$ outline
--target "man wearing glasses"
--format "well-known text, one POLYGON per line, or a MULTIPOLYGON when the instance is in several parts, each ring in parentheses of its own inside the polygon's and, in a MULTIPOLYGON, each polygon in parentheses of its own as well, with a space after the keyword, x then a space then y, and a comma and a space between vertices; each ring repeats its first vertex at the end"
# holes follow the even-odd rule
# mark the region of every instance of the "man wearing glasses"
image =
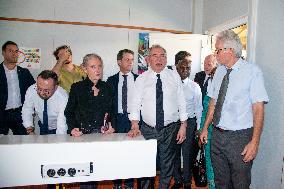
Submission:
POLYGON ((68 95, 66 91, 58 85, 58 77, 56 73, 52 71, 48 70, 44 70, 38 75, 37 79, 37 83, 29 87, 26 93, 25 101, 22 110, 22 114, 23 124, 26 129, 28 134, 34 134, 34 127, 33 118, 34 113, 38 114, 39 119, 40 135, 55 134, 67 134, 67 129, 66 120, 64 115, 64 111, 68 100, 68 95))
POLYGON ((253 161, 257 154, 263 127, 264 113, 264 104, 269 101, 267 93, 265 89, 262 71, 255 64, 249 63, 241 58, 242 52, 242 46, 239 36, 230 30, 226 30, 218 34, 215 46, 217 51, 215 51, 217 60, 220 65, 217 69, 213 79, 212 84, 208 92, 208 96, 211 97, 206 118, 203 129, 200 135, 200 141, 207 144, 208 134, 208 127, 213 121, 213 129, 211 141, 211 156, 214 173, 214 179, 216 187, 221 189, 230 188, 239 188, 246 189, 250 188, 251 178, 251 170, 253 161))
POLYGON ((17 66, 19 51, 18 47, 16 43, 11 41, 8 41, 2 45, 2 53, 4 60, 0 65, 0 134, 3 134, 7 135, 10 128, 14 135, 25 135, 27 130, 23 127, 21 114, 22 104, 24 103, 26 90, 33 84, 35 83, 35 81, 28 69, 17 66))

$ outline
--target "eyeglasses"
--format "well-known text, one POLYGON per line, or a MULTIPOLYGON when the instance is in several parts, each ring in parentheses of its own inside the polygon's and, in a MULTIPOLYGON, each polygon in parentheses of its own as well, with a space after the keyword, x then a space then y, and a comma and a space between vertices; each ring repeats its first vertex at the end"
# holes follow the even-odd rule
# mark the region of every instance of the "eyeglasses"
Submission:
POLYGON ((52 93, 54 89, 55 88, 51 89, 46 89, 36 88, 36 91, 39 93, 43 93, 48 95, 52 93))
POLYGON ((91 66, 86 66, 88 67, 92 70, 101 69, 104 67, 101 65, 93 65, 91 66))
POLYGON ((215 49, 214 53, 217 54, 219 54, 221 51, 229 49, 231 48, 222 48, 220 49, 215 49))

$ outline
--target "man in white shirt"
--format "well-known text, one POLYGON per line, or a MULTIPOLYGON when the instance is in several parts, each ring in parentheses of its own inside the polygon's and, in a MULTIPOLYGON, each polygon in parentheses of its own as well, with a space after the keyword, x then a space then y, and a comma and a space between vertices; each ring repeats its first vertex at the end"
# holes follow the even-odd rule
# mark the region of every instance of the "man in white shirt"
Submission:
MULTIPOLYGON (((107 83, 111 86, 115 105, 114 109, 115 119, 115 129, 117 133, 127 133, 131 128, 131 123, 128 117, 128 105, 132 95, 133 91, 134 82, 138 76, 132 72, 134 57, 134 51, 127 49, 123 49, 118 52, 117 57, 117 63, 119 67, 119 72, 112 76, 107 79, 107 83)), ((131 189, 134 185, 133 179, 124 179, 124 185, 126 189, 131 189)), ((117 189, 122 188, 122 180, 115 180, 113 189, 117 189)))
MULTIPOLYGON (((158 150, 157 155, 159 157, 160 167, 160 175, 159 188, 168 189, 173 170, 173 165, 176 152, 175 147, 176 143, 181 144, 185 139, 187 123, 187 116, 185 99, 181 81, 176 71, 166 67, 167 59, 166 50, 159 45, 153 45, 150 49, 148 60, 150 68, 136 79, 134 87, 135 95, 134 93, 130 107, 130 113, 129 118, 131 121, 131 129, 128 133, 128 136, 133 137, 141 134, 147 139, 157 139, 158 146, 157 147, 158 150), (139 120, 141 121, 140 129, 138 124, 139 120), (140 120, 140 111, 141 113, 142 120, 140 120)), ((146 188, 148 186, 142 186, 146 188)))
POLYGON ((184 189, 191 189, 192 172, 192 168, 195 155, 194 147, 195 143, 195 134, 196 130, 200 127, 200 122, 203 108, 202 107, 202 95, 201 90, 198 84, 191 80, 189 78, 191 70, 191 63, 188 59, 184 59, 177 62, 176 67, 179 74, 181 78, 184 92, 186 101, 186 107, 188 115, 186 134, 186 140, 181 144, 177 146, 177 151, 174 170, 174 175, 175 183, 171 189, 178 189, 184 182, 184 189), (180 170, 181 161, 181 150, 182 148, 183 166, 183 175, 180 170))
POLYGON ((211 139, 211 156, 214 173, 214 180, 216 188, 226 189, 229 188, 236 188, 249 189, 251 181, 251 170, 254 158, 256 157, 264 124, 264 115, 265 105, 269 100, 264 83, 263 74, 259 67, 255 64, 249 63, 242 59, 242 44, 238 35, 231 30, 226 30, 221 32, 216 36, 215 53, 217 60, 220 65, 217 69, 207 95, 210 97, 210 100, 204 126, 200 135, 200 142, 204 143, 208 143, 208 129, 212 122, 214 126, 211 139))
POLYGON ((4 60, 0 65, 0 134, 8 134, 10 128, 14 135, 25 135, 27 130, 23 127, 21 113, 22 105, 24 102, 26 90, 33 84, 36 82, 28 69, 17 66, 18 60, 19 50, 16 42, 8 41, 2 45, 2 53, 4 60))
POLYGON ((56 73, 52 71, 48 70, 44 70, 38 75, 37 79, 37 83, 29 87, 26 93, 25 101, 22 110, 22 114, 23 124, 26 129, 28 134, 34 134, 34 130, 33 115, 35 113, 38 115, 39 119, 40 135, 53 134, 67 134, 67 129, 66 120, 64 115, 64 111, 68 100, 68 95, 66 91, 58 85, 58 77, 56 73))

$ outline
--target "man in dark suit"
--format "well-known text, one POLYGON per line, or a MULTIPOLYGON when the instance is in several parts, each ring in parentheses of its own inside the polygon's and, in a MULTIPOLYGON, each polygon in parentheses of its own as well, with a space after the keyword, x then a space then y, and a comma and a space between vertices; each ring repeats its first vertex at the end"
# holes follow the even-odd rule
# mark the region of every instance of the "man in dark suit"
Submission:
MULTIPOLYGON (((120 71, 116 74, 108 78, 107 82, 112 88, 114 99, 115 105, 114 110, 116 117, 116 133, 127 133, 131 128, 131 122, 129 121, 128 114, 129 110, 128 109, 128 104, 129 100, 133 94, 133 88, 134 82, 138 76, 131 71, 133 67, 134 56, 134 52, 128 49, 123 49, 118 52, 117 57, 117 61, 120 71)), ((133 179, 127 179, 124 183, 126 188, 133 188, 133 179)), ((114 183, 114 189, 122 188, 122 180, 115 180, 114 183)))
POLYGON ((35 81, 28 69, 17 66, 18 57, 19 51, 18 47, 16 43, 11 41, 8 41, 2 45, 2 53, 4 60, 0 65, 0 134, 4 134, 7 135, 10 128, 14 135, 23 135, 27 134, 24 126, 23 128, 21 114, 22 104, 24 103, 26 90, 33 84, 35 83, 35 81))
POLYGON ((203 101, 205 96, 207 92, 207 88, 209 79, 209 75, 213 69, 214 68, 217 66, 217 61, 214 55, 212 54, 211 54, 207 56, 206 57, 204 61, 204 71, 203 71, 196 73, 194 80, 194 81, 198 83, 201 89, 202 95, 202 101, 203 101))

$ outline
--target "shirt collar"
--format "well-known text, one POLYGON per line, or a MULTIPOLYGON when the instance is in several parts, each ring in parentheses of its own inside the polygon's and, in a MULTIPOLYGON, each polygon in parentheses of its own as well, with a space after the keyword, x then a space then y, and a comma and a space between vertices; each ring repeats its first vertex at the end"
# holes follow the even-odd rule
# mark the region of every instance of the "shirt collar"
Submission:
MULTIPOLYGON (((85 79, 88 86, 92 88, 94 85, 94 84, 88 77, 85 79)), ((97 84, 95 86, 98 88, 100 88, 101 84, 101 80, 102 79, 98 80, 97 84)))
POLYGON ((15 68, 11 70, 8 69, 4 63, 3 62, 3 66, 5 70, 5 72, 8 72, 17 71, 17 66, 15 66, 15 68))
POLYGON ((120 76, 126 75, 129 76, 130 74, 130 72, 126 73, 128 74, 123 74, 120 70, 119 73, 120 76))
POLYGON ((149 72, 154 75, 160 74, 161 75, 165 74, 166 71, 164 70, 168 69, 166 67, 159 73, 157 73, 150 68, 152 67, 149 67, 149 72))
POLYGON ((182 83, 187 83, 189 80, 188 76, 187 79, 186 77, 183 81, 182 79, 182 83))
POLYGON ((233 70, 238 71, 242 63, 242 59, 240 57, 238 60, 232 67, 233 70))

